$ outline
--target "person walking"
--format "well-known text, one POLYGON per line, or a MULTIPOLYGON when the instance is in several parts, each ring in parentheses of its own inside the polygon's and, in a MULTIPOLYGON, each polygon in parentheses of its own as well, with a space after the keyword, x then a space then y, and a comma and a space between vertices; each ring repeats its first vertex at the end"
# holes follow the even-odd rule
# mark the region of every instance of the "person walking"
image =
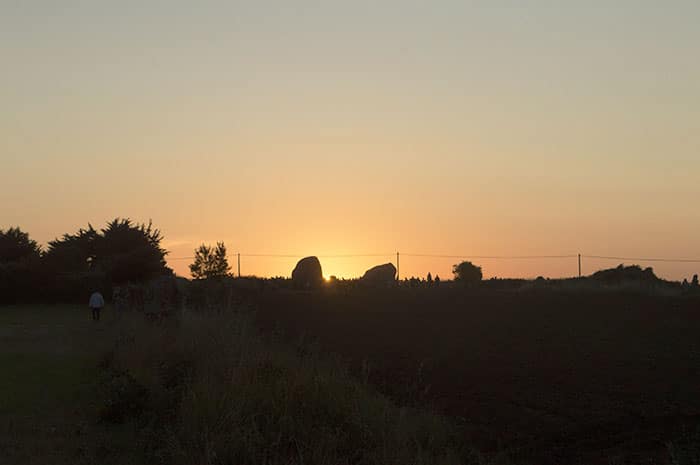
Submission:
POLYGON ((113 307, 118 318, 122 316, 121 315, 127 307, 128 297, 128 288, 125 286, 116 286, 113 288, 112 301, 113 307))
POLYGON ((91 308, 93 321, 100 321, 100 312, 102 308, 103 308, 105 304, 104 299, 101 293, 95 290, 90 297, 89 302, 89 307, 91 308))

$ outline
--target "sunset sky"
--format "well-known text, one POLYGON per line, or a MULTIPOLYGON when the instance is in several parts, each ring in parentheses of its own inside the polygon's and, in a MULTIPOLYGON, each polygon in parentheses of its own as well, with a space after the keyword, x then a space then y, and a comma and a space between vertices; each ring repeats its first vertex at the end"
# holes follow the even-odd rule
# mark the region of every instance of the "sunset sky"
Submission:
MULTIPOLYGON (((231 253, 312 255, 387 254, 383 257, 321 259, 326 275, 353 277, 372 265, 395 260, 395 253, 450 255, 607 255, 641 257, 700 258, 700 2, 694 1, 380 1, 62 1, 0 1, 0 230, 17 224, 42 243, 91 223, 97 227, 117 216, 152 222, 163 231, 172 258, 191 256, 196 245, 224 240, 231 253)), ((487 276, 571 276, 577 273, 576 260, 484 260, 477 260, 487 276)), ((290 275, 295 258, 243 257, 243 274, 290 275)), ((438 274, 448 278, 454 259, 407 257, 401 263, 402 275, 438 274)), ((700 264, 649 263, 664 277, 680 279, 700 272, 700 264)), ((584 274, 619 262, 584 260, 584 274)), ((179 274, 187 275, 188 260, 169 262, 179 274)))

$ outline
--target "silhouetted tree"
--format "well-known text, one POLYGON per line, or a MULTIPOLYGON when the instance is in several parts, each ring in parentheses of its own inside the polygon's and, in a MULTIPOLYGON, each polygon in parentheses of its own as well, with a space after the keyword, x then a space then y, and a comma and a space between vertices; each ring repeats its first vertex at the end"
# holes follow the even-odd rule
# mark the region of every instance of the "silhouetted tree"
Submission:
POLYGON ((468 261, 465 261, 453 266, 453 270, 454 276, 456 281, 460 281, 465 285, 471 285, 477 283, 481 281, 483 276, 481 267, 475 265, 468 261))
POLYGON ((438 287, 441 281, 439 275, 436 275, 435 279, 434 280, 435 286, 438 287))
POLYGON ((699 279, 697 274, 696 273, 693 277, 691 282, 691 286, 696 287, 700 287, 699 279))
POLYGON ((10 303, 22 301, 31 301, 39 298, 38 293, 44 289, 40 266, 40 248, 36 242, 30 238, 28 234, 15 227, 4 231, 0 229, 0 303, 10 303))
POLYGON ((81 229, 75 234, 65 234, 62 238, 49 242, 47 251, 44 255, 45 264, 54 272, 85 272, 89 270, 91 265, 95 263, 97 246, 100 235, 90 224, 87 229, 81 229))
POLYGON ((29 237, 28 233, 23 232, 17 227, 11 227, 6 231, 0 230, 0 263, 9 263, 18 262, 24 260, 38 258, 41 252, 37 243, 29 237))
POLYGON ((146 225, 134 223, 129 219, 122 219, 118 218, 108 223, 95 240, 94 259, 90 261, 90 268, 104 271, 112 283, 137 282, 142 282, 159 275, 173 273, 166 265, 165 258, 167 252, 160 246, 163 238, 159 230, 154 228, 151 221, 146 225))
POLYGON ((428 287, 431 287, 433 283, 433 278, 430 272, 428 272, 426 282, 427 280, 428 287))
POLYGON ((213 247, 202 244, 199 248, 195 250, 195 257, 194 261, 190 266, 190 271, 194 279, 207 279, 228 276, 230 273, 230 267, 227 260, 227 252, 224 242, 217 242, 217 246, 213 247))

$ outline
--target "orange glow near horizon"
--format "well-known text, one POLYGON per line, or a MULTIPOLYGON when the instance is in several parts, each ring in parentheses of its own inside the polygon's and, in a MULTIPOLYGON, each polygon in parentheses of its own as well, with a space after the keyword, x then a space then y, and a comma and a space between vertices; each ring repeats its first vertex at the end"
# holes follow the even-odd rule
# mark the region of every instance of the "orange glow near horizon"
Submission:
MULTIPOLYGON (((400 279, 415 277, 425 279, 428 273, 443 280, 453 279, 452 266, 463 260, 468 260, 482 267, 485 279, 494 277, 503 278, 522 278, 533 279, 539 276, 551 278, 573 277, 578 275, 578 257, 525 259, 519 258, 479 258, 421 257, 402 255, 400 259, 400 279)), ((700 264, 690 263, 662 263, 639 260, 612 260, 583 257, 582 262, 582 275, 589 275, 599 270, 614 267, 620 264, 629 265, 651 266, 661 278, 681 280, 685 278, 689 279, 700 270, 700 264)), ((367 269, 380 264, 389 263, 396 265, 396 254, 386 254, 385 256, 369 257, 320 257, 324 278, 327 283, 333 275, 339 279, 351 279, 361 277, 367 269)), ((241 256, 241 271, 243 276, 276 277, 290 277, 292 269, 303 256, 299 254, 299 258, 241 256)), ((189 277, 188 261, 172 260, 168 263, 178 275, 189 277)), ((237 256, 232 254, 229 258, 233 274, 237 276, 237 256)))
MULTIPOLYGON (((172 0, 166 10, 151 2, 15 2, 0 14, 0 53, 4 64, 0 79, 0 229, 19 225, 41 244, 91 223, 97 228, 117 216, 152 222, 163 232, 175 272, 188 277, 188 258, 200 243, 226 242, 232 267, 237 268, 234 253, 331 257, 381 253, 387 257, 320 258, 325 276, 359 277, 371 266, 394 261, 401 251, 400 277, 435 275, 449 279, 455 260, 408 255, 527 256, 579 254, 629 257, 700 258, 700 119, 697 112, 700 99, 700 2, 681 2, 672 8, 650 2, 621 0, 599 8, 588 3, 446 2, 437 9, 433 3, 380 0, 369 2, 224 2, 172 0)), ((474 259, 488 277, 575 276, 578 272, 577 259, 525 260, 474 259)), ((243 275, 289 276, 297 258, 241 257, 243 275)), ((681 280, 700 272, 700 263, 643 263, 662 277, 681 280)), ((586 259, 583 264, 584 275, 620 262, 586 259)))

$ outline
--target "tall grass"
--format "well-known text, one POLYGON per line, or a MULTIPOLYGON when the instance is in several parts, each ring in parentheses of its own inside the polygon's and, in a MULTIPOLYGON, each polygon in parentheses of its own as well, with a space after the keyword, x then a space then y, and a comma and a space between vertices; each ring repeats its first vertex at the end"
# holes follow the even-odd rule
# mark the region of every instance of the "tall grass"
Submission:
POLYGON ((113 421, 135 421, 138 426, 141 449, 150 462, 188 465, 213 464, 378 464, 454 464, 477 460, 466 447, 461 446, 458 436, 445 418, 429 413, 397 407, 363 383, 351 377, 341 365, 312 350, 299 351, 258 335, 246 315, 235 314, 223 316, 188 315, 175 322, 156 327, 136 319, 124 320, 120 340, 105 361, 107 376, 104 385, 104 418, 113 421))
POLYGON ((667 446, 670 458, 670 465, 700 465, 700 425, 693 430, 686 431, 678 438, 674 441, 669 443, 667 446))

